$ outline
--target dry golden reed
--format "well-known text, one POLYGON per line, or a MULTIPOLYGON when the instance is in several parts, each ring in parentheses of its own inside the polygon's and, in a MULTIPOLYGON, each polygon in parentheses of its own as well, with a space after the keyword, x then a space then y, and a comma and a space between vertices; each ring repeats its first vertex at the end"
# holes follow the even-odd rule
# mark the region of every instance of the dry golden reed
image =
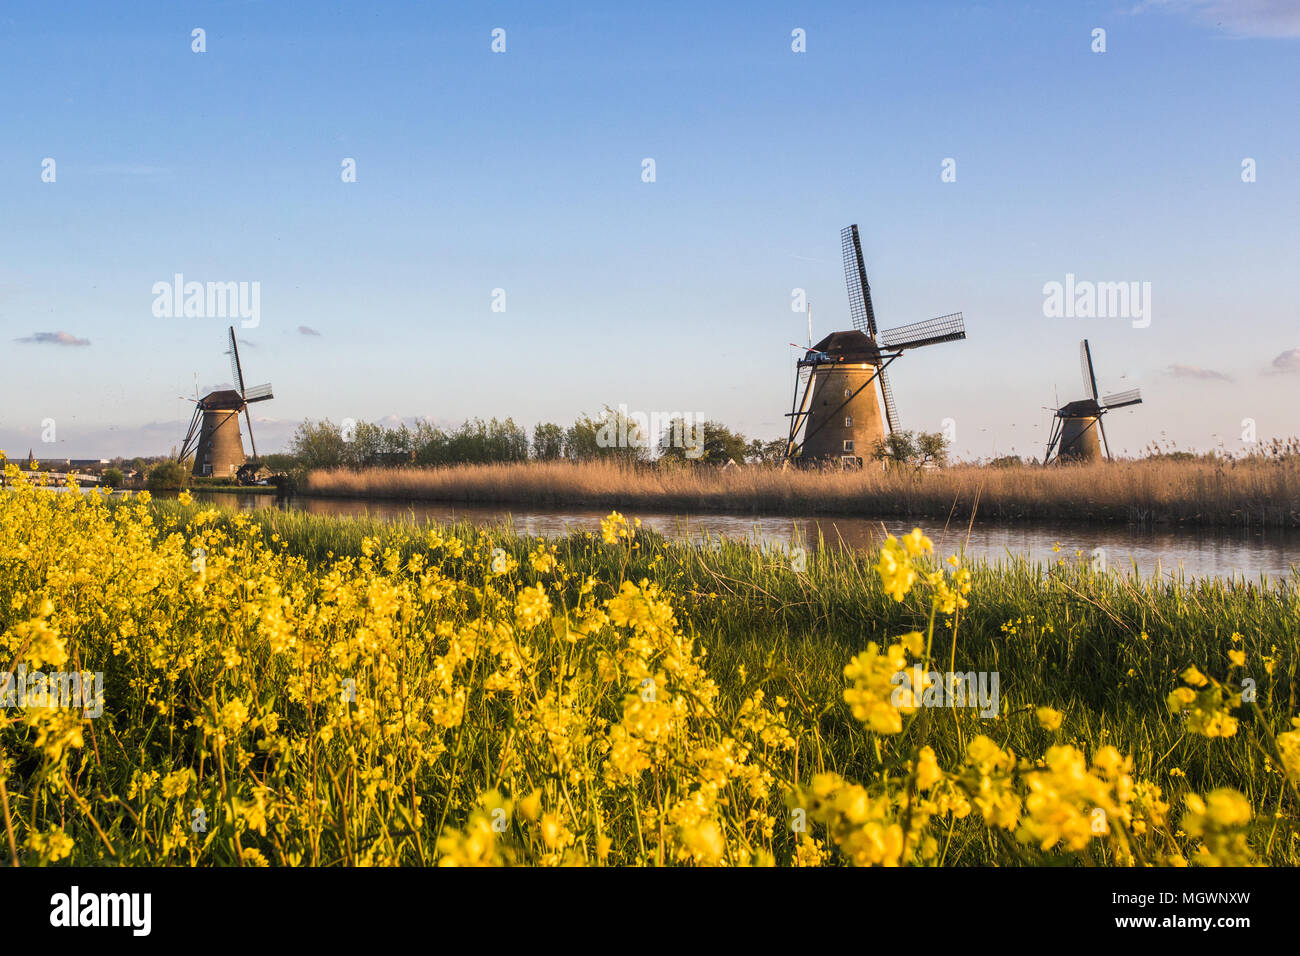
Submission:
POLYGON ((977 503, 980 517, 1003 520, 1108 521, 1210 525, 1300 527, 1300 461, 1290 458, 1277 461, 1140 461, 1046 468, 1028 466, 1008 468, 963 465, 919 473, 913 469, 807 470, 758 466, 661 468, 606 462, 549 462, 421 468, 313 471, 308 477, 305 492, 316 495, 414 500, 698 511, 744 511, 791 514, 856 514, 886 517, 968 517, 977 503))

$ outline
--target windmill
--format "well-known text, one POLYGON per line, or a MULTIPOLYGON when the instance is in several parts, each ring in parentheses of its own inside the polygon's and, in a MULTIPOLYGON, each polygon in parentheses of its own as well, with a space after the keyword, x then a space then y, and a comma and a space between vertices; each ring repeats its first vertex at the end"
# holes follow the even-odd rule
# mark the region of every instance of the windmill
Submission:
POLYGON ((804 357, 795 364, 798 371, 792 402, 786 457, 806 461, 839 459, 842 464, 860 465, 878 442, 899 427, 898 412, 886 372, 887 367, 908 350, 966 338, 961 312, 878 332, 857 224, 841 230, 842 251, 853 331, 833 332, 814 345, 811 341, 804 357))
POLYGON ((1071 402, 1054 410, 1053 426, 1044 462, 1091 462, 1103 460, 1103 446, 1106 460, 1112 458, 1101 417, 1109 410, 1135 405, 1142 402, 1140 389, 1131 389, 1098 398, 1097 383, 1089 343, 1085 338, 1080 345, 1081 370, 1086 398, 1071 402))
POLYGON ((246 388, 234 329, 229 327, 229 351, 234 387, 217 389, 194 401, 195 409, 180 452, 180 460, 194 456, 193 475, 245 478, 256 465, 257 453, 248 406, 253 403, 273 399, 272 386, 267 384, 246 388), (253 463, 246 463, 239 426, 238 417, 241 412, 245 414, 254 459, 253 463))

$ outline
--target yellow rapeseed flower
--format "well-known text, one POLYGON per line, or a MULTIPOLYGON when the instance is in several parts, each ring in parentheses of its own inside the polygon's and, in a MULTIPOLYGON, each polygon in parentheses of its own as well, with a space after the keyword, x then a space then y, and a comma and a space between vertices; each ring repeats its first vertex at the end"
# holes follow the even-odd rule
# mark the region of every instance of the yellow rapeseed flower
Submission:
POLYGON ((1044 706, 1037 708, 1035 714, 1040 727, 1045 730, 1052 731, 1058 730, 1062 723, 1064 714, 1061 712, 1049 707, 1044 706))

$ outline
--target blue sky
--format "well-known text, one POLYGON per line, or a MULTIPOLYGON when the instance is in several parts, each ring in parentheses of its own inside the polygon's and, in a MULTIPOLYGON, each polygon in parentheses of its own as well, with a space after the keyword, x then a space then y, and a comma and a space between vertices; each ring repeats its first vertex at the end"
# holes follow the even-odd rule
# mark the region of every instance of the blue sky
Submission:
POLYGON ((1300 12, 1280 0, 1054 3, 437 4, 169 3, 48 3, 0 12, 0 449, 43 457, 158 454, 181 442, 194 389, 228 381, 222 318, 155 318, 152 285, 182 272, 187 280, 261 283, 260 325, 239 331, 249 382, 273 381, 277 399, 255 407, 260 451, 281 447, 302 418, 429 418, 447 425, 475 415, 564 423, 608 404, 649 411, 693 411, 765 438, 782 434, 805 316, 791 311, 791 290, 807 289, 817 336, 848 325, 838 229, 859 223, 878 316, 886 327, 962 309, 970 339, 905 355, 891 371, 904 427, 937 431, 951 417, 960 456, 1042 452, 1052 401, 1079 398, 1078 340, 1090 338, 1103 392, 1141 385, 1147 402, 1106 419, 1113 448, 1136 452, 1153 440, 1239 451, 1242 418, 1255 419, 1260 437, 1300 433, 1300 12), (1151 282, 1151 321, 1044 317, 1044 282, 1079 280, 1151 282), (341 182, 343 159, 356 159, 357 182, 341 182), (491 52, 493 28, 506 30, 506 53, 491 52), (1242 159, 1256 160, 1257 181, 1242 183, 1242 159), (192 29, 206 30, 206 53, 192 52, 192 29), (806 53, 791 51, 793 29, 806 30, 806 53), (1091 51, 1093 29, 1106 29, 1106 52, 1091 51), (940 181, 945 158, 956 160, 956 182, 940 181), (656 160, 656 181, 641 181, 645 157, 656 160), (56 443, 41 443, 44 420, 54 419, 56 443), (42 182, 43 159, 55 159, 56 181, 42 182), (493 289, 505 289, 506 312, 492 311, 493 289))

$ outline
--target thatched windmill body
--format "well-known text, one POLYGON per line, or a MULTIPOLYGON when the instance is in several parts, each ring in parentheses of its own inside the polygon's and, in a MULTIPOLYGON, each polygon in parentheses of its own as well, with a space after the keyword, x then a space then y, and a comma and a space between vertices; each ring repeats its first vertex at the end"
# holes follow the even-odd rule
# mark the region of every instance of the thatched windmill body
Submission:
POLYGON ((843 260, 853 329, 831 333, 809 349, 797 363, 798 374, 792 404, 786 457, 804 462, 837 460, 844 464, 860 464, 883 437, 899 428, 899 415, 885 370, 907 350, 965 338, 964 319, 960 312, 878 333, 857 224, 841 231, 843 260))
POLYGON ((1140 404, 1142 400, 1140 389, 1132 389, 1098 398, 1097 383, 1089 343, 1085 338, 1080 345, 1081 368, 1086 398, 1069 403, 1054 410, 1053 425, 1044 462, 1094 462, 1103 460, 1111 458, 1102 418, 1109 410, 1140 404))
POLYGON ((234 329, 230 326, 228 352, 234 384, 232 388, 217 389, 194 401, 196 407, 180 451, 180 461, 193 456, 193 475, 198 476, 236 477, 247 462, 243 449, 239 421, 240 412, 245 414, 254 461, 257 455, 248 405, 272 399, 272 386, 268 384, 247 388, 245 384, 234 329))

